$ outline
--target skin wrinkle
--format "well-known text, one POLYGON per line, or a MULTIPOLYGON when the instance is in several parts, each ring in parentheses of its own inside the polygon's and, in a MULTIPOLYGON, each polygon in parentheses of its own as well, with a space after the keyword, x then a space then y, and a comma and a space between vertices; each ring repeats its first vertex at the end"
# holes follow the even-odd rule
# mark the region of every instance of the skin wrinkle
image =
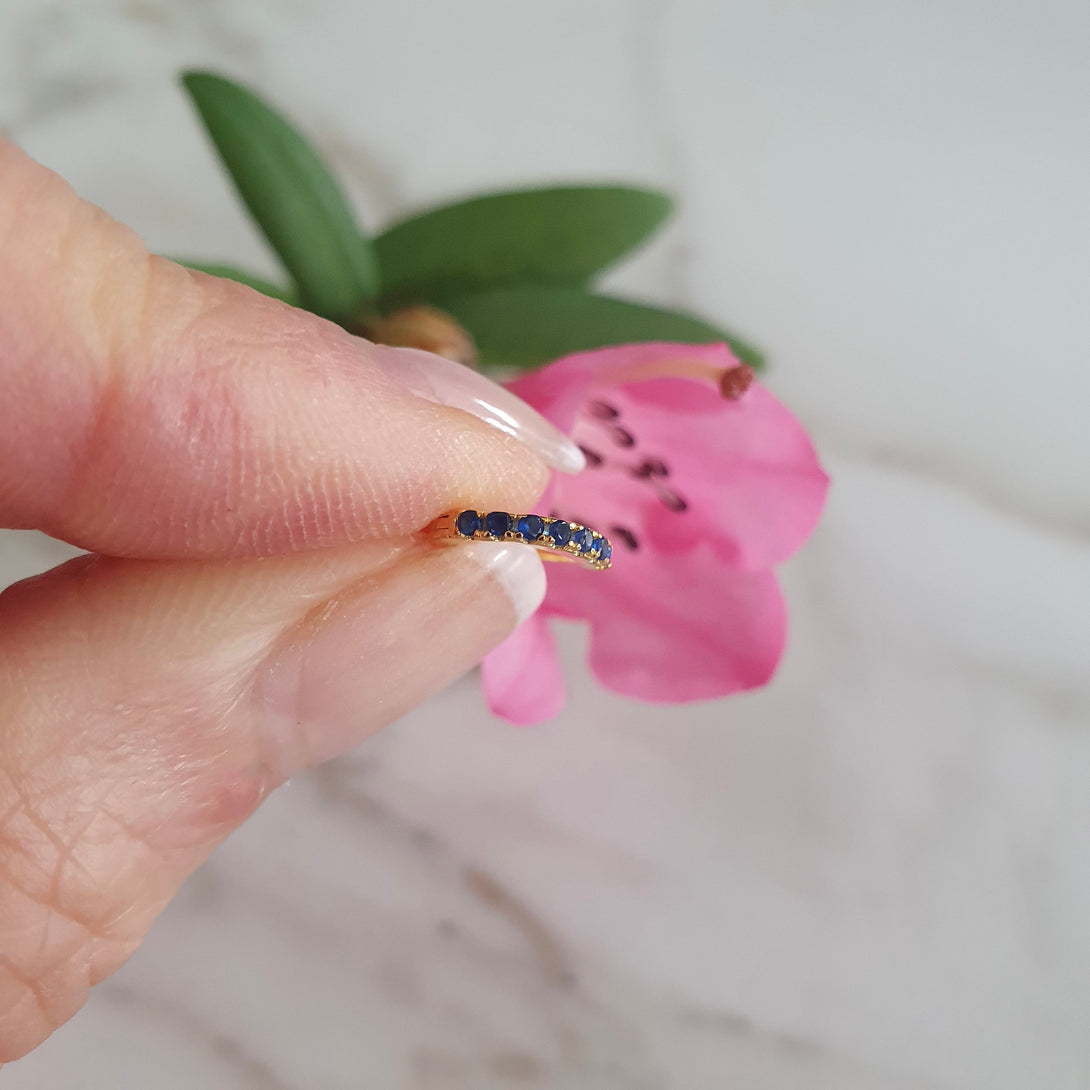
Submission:
POLYGON ((67 866, 74 866, 88 881, 93 881, 94 877, 74 855, 75 845, 86 830, 93 823, 93 817, 88 818, 87 822, 76 831, 72 841, 67 842, 60 837, 37 811, 27 796, 20 792, 21 804, 18 811, 54 847, 55 857, 48 874, 45 864, 41 863, 41 870, 48 879, 50 902, 59 905, 63 902, 60 893, 61 871, 67 866))
MULTIPOLYGON (((44 921, 47 917, 51 913, 81 929, 89 936, 108 940, 109 936, 98 934, 93 923, 73 915, 62 906, 56 905, 45 899, 42 894, 25 886, 19 881, 9 875, 5 879, 6 885, 13 891, 31 904, 46 910, 46 914, 39 916, 39 920, 44 921)), ((35 925, 31 924, 25 929, 29 931, 35 925)))
MULTIPOLYGON (((397 498, 394 494, 392 485, 387 481, 380 481, 380 487, 382 495, 382 501, 377 505, 381 508, 385 504, 385 510, 394 510, 397 498)), ((419 504, 413 504, 408 496, 405 496, 405 508, 411 510, 419 504)), ((382 533, 389 533, 389 527, 383 524, 382 533)))
MULTIPOLYGON (((124 421, 128 412, 128 372, 125 366, 134 336, 142 343, 152 325, 152 280, 155 270, 151 259, 132 234, 137 246, 129 246, 124 258, 130 263, 136 254, 142 265, 135 275, 127 275, 124 292, 120 292, 110 276, 114 263, 108 262, 97 272, 89 298, 89 308, 93 318, 91 328, 99 333, 104 348, 96 358, 98 379, 87 426, 81 443, 72 447, 68 473, 59 490, 58 510, 79 509, 76 499, 87 487, 87 477, 96 467, 95 451, 107 446, 106 440, 116 429, 115 421, 124 421), (115 302, 118 295, 124 295, 126 322, 117 321, 115 302)), ((72 193, 73 212, 67 228, 70 234, 75 230, 79 212, 88 208, 72 193)), ((77 238, 68 242, 77 257, 86 251, 86 241, 77 238)), ((138 469, 141 460, 137 454, 126 461, 130 478, 138 469)), ((107 528, 117 521, 112 511, 106 523, 107 528)), ((102 231, 106 238, 112 232, 102 231)))
MULTIPOLYGON (((75 830, 71 841, 67 842, 56 833, 28 796, 20 791, 21 804, 16 811, 52 846, 55 854, 51 865, 47 865, 24 836, 8 833, 3 834, 3 841, 9 848, 13 859, 21 858, 45 879, 43 891, 33 894, 38 902, 63 909, 63 900, 60 887, 64 869, 75 867, 92 888, 98 879, 74 856, 75 846, 94 822, 96 813, 91 809, 85 822, 75 830)), ((12 882, 15 869, 9 864, 2 868, 7 881, 12 882)), ((87 921, 68 913, 70 918, 86 925, 87 921)), ((11 823, 10 818, 4 823, 3 829, 8 829, 11 823)), ((29 895, 30 889, 23 889, 29 895)))
MULTIPOLYGON (((172 490, 173 511, 169 525, 187 527, 198 523, 200 516, 214 524, 228 511, 240 508, 240 498, 247 494, 246 458, 243 454, 242 429, 237 424, 241 417, 237 410, 233 419, 236 426, 227 429, 236 439, 225 447, 214 444, 203 444, 192 423, 206 415, 214 403, 222 416, 230 411, 231 405, 222 406, 215 395, 220 391, 219 380, 239 367, 241 357, 237 349, 229 355, 213 346, 211 363, 204 357, 202 329, 217 322, 230 310, 230 303, 220 302, 203 311, 198 309, 179 332, 185 343, 192 343, 194 360, 191 372, 198 392, 190 390, 186 410, 186 419, 189 442, 188 456, 193 459, 202 458, 211 469, 211 479, 222 482, 222 487, 212 493, 214 506, 208 511, 207 498, 201 499, 202 491, 192 480, 185 490, 172 490), (225 448, 232 467, 225 474, 216 460, 222 456, 225 448)), ((199 291, 202 302, 206 304, 211 292, 199 291)), ((172 367, 178 369, 181 362, 173 360, 172 367)))
MULTIPOLYGON (((248 453, 249 448, 258 446, 247 441, 253 428, 253 413, 247 413, 246 399, 257 385, 277 375, 267 375, 259 360, 245 360, 240 349, 229 370, 225 367, 209 366, 202 359, 194 373, 218 395, 225 391, 229 392, 220 405, 221 420, 217 422, 217 428, 235 439, 226 448, 227 469, 215 475, 224 482, 220 503, 224 511, 240 507, 245 496, 262 490, 262 466, 255 456, 248 453)), ((271 432, 269 448, 274 451, 282 447, 281 433, 283 429, 278 414, 269 414, 269 419, 260 421, 262 431, 271 432)), ((199 395, 190 395, 190 404, 197 418, 206 408, 198 400, 199 395)), ((286 491, 278 479, 277 495, 286 491)))
POLYGON ((28 975, 20 971, 7 956, 0 952, 0 969, 22 987, 22 993, 16 993, 13 1005, 6 1011, 0 1010, 0 1017, 11 1014, 24 997, 29 996, 42 1016, 42 1021, 50 1022, 50 1014, 47 1009, 41 977, 28 975))
MULTIPOLYGON (((44 898, 42 892, 26 888, 9 872, 7 879, 9 888, 18 892, 29 901, 45 908, 46 913, 42 919, 43 936, 38 945, 37 979, 41 979, 44 973, 56 973, 61 964, 73 962, 79 953, 84 952, 83 964, 89 964, 92 948, 100 959, 103 953, 109 953, 111 962, 118 963, 135 943, 146 927, 148 919, 167 898, 158 899, 152 904, 115 906, 105 902, 100 913, 79 913, 62 902, 55 883, 44 898), (80 932, 64 944, 57 959, 41 963, 41 955, 52 919, 59 916, 76 925, 80 932), (111 934, 119 921, 138 914, 135 937, 111 934)), ((149 841, 126 821, 110 811, 102 810, 101 815, 113 821, 133 843, 138 843, 154 856, 161 854, 149 841)), ((73 862, 76 842, 72 842, 65 856, 57 861, 58 874, 73 862)), ((213 835, 204 837, 205 843, 195 849, 202 858, 207 855, 217 838, 213 835)), ((48 1009, 42 1008, 51 1026, 64 1019, 50 1018, 48 1009)), ((71 993, 72 989, 69 982, 60 991, 71 993)), ((190 847, 182 851, 191 856, 195 848, 190 847)), ((96 818, 92 815, 84 829, 89 827, 96 818)), ((100 975, 105 975, 110 969, 104 966, 100 975)), ((84 992, 93 980, 84 984, 84 992)))
POLYGON ((325 517, 324 522, 319 525, 319 533, 331 538, 334 531, 334 524, 332 513, 334 505, 332 497, 335 491, 330 491, 328 479, 330 474, 336 474, 336 467, 332 467, 317 477, 317 486, 321 496, 321 500, 316 521, 320 520, 323 513, 325 517))
POLYGON ((44 956, 50 945, 50 941, 55 929, 55 922, 58 918, 55 913, 49 911, 46 915, 40 929, 41 933, 37 947, 34 952, 33 957, 40 960, 44 956))
POLYGON ((63 905, 64 901, 62 886, 66 873, 74 869, 84 877, 92 885, 95 879, 88 869, 76 856, 76 849, 83 837, 94 823, 96 816, 92 813, 81 827, 75 830, 73 834, 67 841, 60 844, 57 856, 54 862, 50 879, 50 903, 59 906, 63 905))
MULTIPOLYGON (((105 296, 115 288, 110 275, 114 270, 114 262, 108 261, 96 266, 91 274, 90 291, 80 277, 73 277, 71 270, 83 271, 87 264, 86 220, 90 208, 96 235, 102 238, 110 238, 110 232, 101 230, 110 223, 103 212, 81 201, 73 191, 68 190, 65 210, 67 214, 57 238, 56 268, 69 270, 68 283, 76 281, 66 309, 87 310, 92 321, 73 321, 70 325, 81 330, 83 342, 98 341, 97 351, 73 353, 93 361, 90 370, 95 376, 95 394, 81 443, 73 445, 65 478, 58 491, 58 507, 63 510, 71 505, 73 496, 81 483, 81 474, 91 462, 87 454, 94 451, 111 417, 111 406, 122 396, 124 371, 118 339, 134 317, 128 310, 135 301, 136 324, 146 324, 149 301, 147 261, 144 274, 133 283, 129 275, 125 296, 127 323, 116 320, 115 306, 107 306, 105 296)), ((138 242, 125 257, 129 260, 143 251, 138 242)))
POLYGON ((86 476, 94 464, 93 451, 103 443, 104 437, 110 432, 114 413, 114 402, 121 398, 120 371, 115 368, 107 376, 105 381, 98 387, 80 444, 72 444, 70 460, 63 480, 59 487, 57 510, 62 511, 76 507, 78 495, 85 489, 86 476))
MULTIPOLYGON (((55 352, 58 347, 53 343, 55 324, 44 324, 40 327, 51 331, 45 338, 37 337, 31 347, 21 345, 22 351, 14 354, 16 361, 22 354, 27 362, 25 371, 32 372, 41 357, 48 353, 55 352)), ((28 506, 32 512, 40 506, 42 499, 39 491, 43 486, 44 482, 38 478, 32 478, 30 486, 34 494, 28 495, 27 482, 18 480, 14 482, 10 495, 14 497, 14 505, 18 511, 28 506)), ((67 479, 73 474, 76 461, 70 460, 63 466, 55 465, 54 449, 48 449, 47 454, 52 475, 60 474, 67 479)), ((48 487, 51 494, 48 499, 53 499, 53 493, 64 497, 67 487, 63 482, 58 486, 51 481, 48 487)), ((67 442, 76 443, 76 437, 70 436, 67 442)), ((17 435, 19 426, 17 420, 14 424, 17 435)), ((67 357, 67 351, 62 353, 67 357)))
MULTIPOLYGON (((57 732, 54 736, 54 742, 52 747, 48 746, 35 752, 33 760, 25 770, 24 778, 28 779, 42 766, 60 756, 65 742, 61 732, 57 732)), ((19 813, 25 804, 31 813, 35 813, 35 808, 31 805, 30 800, 12 773, 4 771, 12 786, 12 790, 19 801, 9 813, 19 813)), ((43 799, 48 799, 52 794, 48 791, 40 791, 39 796, 43 799)), ((2 826, 0 826, 0 835, 2 835, 2 826)), ((58 791, 62 788, 56 787, 58 791)))
MULTIPOLYGON (((139 830, 115 811, 103 808, 97 815, 117 826, 132 845, 137 845, 156 860, 170 864, 179 861, 184 865, 194 854, 203 859, 219 839, 219 822, 215 827, 204 830, 195 842, 182 844, 172 847, 154 843, 155 835, 172 825, 172 814, 167 814, 147 830, 139 830)), ((107 937, 104 928, 123 915, 112 905, 105 915, 97 918, 93 932, 100 937, 107 937)), ((198 774, 190 777, 191 782, 199 782, 198 774)))
MULTIPOLYGON (((43 1035, 40 1031, 42 1027, 48 1029, 66 1020, 84 1001, 91 985, 94 974, 90 963, 89 948, 86 938, 72 944, 60 947, 57 957, 47 961, 34 973, 28 973, 7 960, 7 965, 0 961, 0 983, 4 974, 18 985, 7 1011, 0 1013, 0 1028, 5 1020, 22 1028, 24 1037, 32 1040, 43 1035), (25 1015, 18 1020, 14 1017, 28 998, 40 1014, 40 1025, 27 1024, 25 1015)), ((23 1051, 16 1037, 16 1051, 5 1058, 17 1058, 23 1051)), ((0 1037, 0 1050, 10 1046, 11 1042, 0 1037)))
MULTIPOLYGON (((95 820, 96 815, 92 812, 69 846, 59 842, 56 835, 24 794, 23 808, 40 834, 52 845, 56 854, 54 877, 47 890, 26 887, 9 868, 7 877, 10 889, 18 890, 29 900, 46 908, 48 913, 58 913, 86 929, 85 939, 90 937, 113 938, 102 933, 102 922, 118 916, 118 912, 112 906, 102 905, 103 911, 81 912, 74 906, 65 902, 60 893, 61 883, 75 865, 82 867, 75 854, 79 840, 95 820)), ((130 840, 141 842, 147 850, 154 851, 149 841, 128 823, 115 814, 109 814, 130 840)), ((24 853, 33 851, 33 847, 20 836, 15 847, 24 853)), ((204 836, 210 847, 215 835, 204 836)))

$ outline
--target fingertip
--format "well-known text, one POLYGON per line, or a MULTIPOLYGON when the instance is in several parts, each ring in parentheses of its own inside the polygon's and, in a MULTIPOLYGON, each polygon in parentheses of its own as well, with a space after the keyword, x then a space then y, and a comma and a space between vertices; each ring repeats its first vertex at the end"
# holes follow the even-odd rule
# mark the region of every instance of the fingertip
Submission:
POLYGON ((488 578, 494 581, 507 596, 515 618, 515 625, 521 624, 539 608, 546 594, 546 576, 544 566, 536 550, 515 542, 472 542, 464 548, 466 557, 481 567, 488 578))
POLYGON ((280 778, 341 753, 423 701, 477 663, 539 605, 546 591, 542 560, 531 547, 512 543, 468 543, 434 547, 342 594, 292 632, 258 671, 257 687, 263 738, 270 765, 280 778))

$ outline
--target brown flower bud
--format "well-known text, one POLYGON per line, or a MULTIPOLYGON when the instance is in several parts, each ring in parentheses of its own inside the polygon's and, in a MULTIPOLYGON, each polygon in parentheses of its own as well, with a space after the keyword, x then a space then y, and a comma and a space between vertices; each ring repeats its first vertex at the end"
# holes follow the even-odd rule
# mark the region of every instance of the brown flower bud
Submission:
POLYGON ((478 357, 476 347, 471 337, 452 316, 436 308, 425 305, 413 305, 383 316, 373 316, 360 323, 352 330, 375 342, 387 345, 422 349, 472 367, 476 366, 478 357))
POLYGON ((739 400, 753 382, 755 375, 753 368, 745 364, 741 364, 723 372, 720 378, 720 391, 723 397, 729 400, 739 400))

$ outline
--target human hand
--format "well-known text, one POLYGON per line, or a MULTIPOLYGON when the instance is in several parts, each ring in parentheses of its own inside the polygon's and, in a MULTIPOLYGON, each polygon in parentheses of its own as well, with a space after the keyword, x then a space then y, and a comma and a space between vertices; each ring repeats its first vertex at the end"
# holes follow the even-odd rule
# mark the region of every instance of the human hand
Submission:
POLYGON ((547 465, 577 470, 579 451, 522 403, 458 364, 368 344, 311 315, 148 254, 134 236, 11 145, 0 144, 0 526, 40 529, 93 552, 0 594, 0 1063, 24 1055, 79 1008, 90 986, 121 966, 187 875, 277 786, 299 769, 334 756, 407 711, 479 660, 541 602, 545 579, 535 550, 513 544, 431 549, 414 533, 444 511, 464 507, 529 510, 547 482, 547 465))

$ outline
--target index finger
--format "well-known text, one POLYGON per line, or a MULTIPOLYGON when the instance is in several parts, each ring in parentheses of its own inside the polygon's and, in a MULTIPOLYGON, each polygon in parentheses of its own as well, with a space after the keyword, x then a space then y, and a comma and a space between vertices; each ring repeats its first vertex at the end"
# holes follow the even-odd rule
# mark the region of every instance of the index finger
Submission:
POLYGON ((0 526, 40 529, 91 550, 134 557, 201 557, 266 555, 411 533, 444 511, 463 506, 525 508, 541 493, 547 478, 546 463, 573 471, 582 465, 579 450, 516 397, 461 365, 422 353, 373 346, 312 315, 264 297, 240 285, 195 273, 148 253, 134 234, 76 195, 64 181, 0 140, 0 410, 0 526))

